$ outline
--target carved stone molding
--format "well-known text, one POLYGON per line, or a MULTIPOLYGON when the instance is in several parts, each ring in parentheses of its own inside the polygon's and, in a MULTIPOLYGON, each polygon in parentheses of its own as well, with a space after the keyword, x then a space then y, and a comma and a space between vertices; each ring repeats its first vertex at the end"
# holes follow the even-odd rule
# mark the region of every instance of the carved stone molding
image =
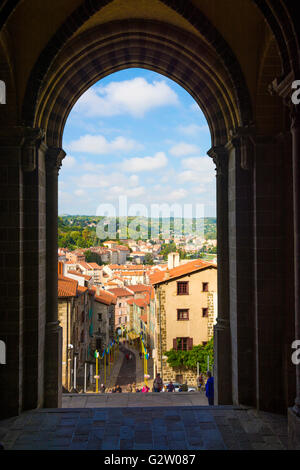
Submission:
POLYGON ((46 153, 46 166, 47 172, 57 172, 57 176, 62 165, 62 162, 66 155, 66 153, 63 149, 54 147, 49 147, 46 153))
POLYGON ((214 163, 216 166, 216 176, 221 178, 227 175, 228 165, 228 150, 223 146, 216 146, 214 147, 213 147, 207 152, 208 156, 212 158, 214 163))
POLYGON ((36 165, 37 151, 43 140, 45 134, 43 130, 38 128, 32 129, 26 128, 24 138, 24 142, 22 148, 22 165, 23 171, 28 172, 35 171, 36 165))
POLYGON ((243 170, 251 170, 253 166, 254 158, 254 151, 255 133, 255 129, 253 124, 248 126, 240 127, 230 132, 231 139, 231 143, 234 147, 240 151, 240 165, 243 170))
POLYGON ((44 138, 45 133, 42 129, 38 128, 32 128, 28 127, 16 126, 17 127, 0 128, 0 146, 4 148, 18 147, 21 148, 21 162, 23 171, 28 172, 34 171, 36 167, 37 150, 41 144, 44 138))

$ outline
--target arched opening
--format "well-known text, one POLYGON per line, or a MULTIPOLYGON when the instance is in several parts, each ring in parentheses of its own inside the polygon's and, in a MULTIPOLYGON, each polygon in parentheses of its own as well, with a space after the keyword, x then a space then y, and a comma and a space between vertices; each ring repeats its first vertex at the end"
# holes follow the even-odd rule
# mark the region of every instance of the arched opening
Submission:
MULTIPOLYGON (((232 398, 231 382, 227 380, 231 375, 231 345, 229 314, 229 271, 228 184, 228 160, 231 159, 233 167, 231 173, 234 181, 243 177, 245 186, 250 185, 249 164, 249 155, 252 114, 248 90, 238 66, 230 70, 225 67, 216 50, 201 39, 196 40, 183 31, 162 23, 141 20, 132 22, 113 22, 106 26, 87 31, 74 38, 56 57, 45 77, 33 112, 25 105, 25 117, 31 114, 35 127, 45 129, 47 177, 47 201, 47 300, 50 323, 54 324, 57 307, 54 301, 57 286, 55 260, 57 248, 57 213, 53 208, 57 207, 57 171, 65 154, 62 150, 62 137, 66 120, 74 104, 87 89, 101 78, 124 68, 140 67, 158 72, 172 79, 186 89, 200 106, 207 120, 211 135, 212 147, 209 153, 217 166, 218 173, 217 182, 217 216, 221 223, 218 228, 219 264, 218 275, 219 311, 219 347, 216 353, 222 363, 220 370, 216 367, 217 385, 217 402, 225 404, 235 402, 254 403, 253 372, 253 348, 251 335, 249 335, 248 353, 245 357, 246 366, 239 362, 239 366, 233 373, 233 388, 238 391, 236 396, 232 398), (246 381, 249 385, 246 392, 241 383, 246 381), (233 142, 226 147, 227 141, 233 142), (182 47, 188 43, 188 48, 182 47)), ((240 302, 246 302, 240 296, 241 291, 240 282, 235 288, 232 307, 232 315, 237 318, 240 302)), ((242 322, 250 323, 251 313, 249 302, 246 313, 245 309, 242 322)), ((233 244, 238 243, 236 233, 233 244)), ((249 263, 248 276, 252 272, 249 263)), ((232 220, 233 228, 237 222, 232 220)), ((243 282, 248 283, 247 277, 243 282)))
MULTIPOLYGON (((291 83, 298 71, 298 31, 291 18, 292 8, 280 1, 253 2, 246 0, 242 7, 236 2, 227 2, 226 7, 209 2, 156 0, 151 13, 144 2, 132 0, 122 16, 118 10, 119 0, 77 1, 74 9, 57 9, 51 31, 40 27, 40 40, 31 19, 27 18, 32 28, 32 36, 17 28, 29 2, 14 2, 15 10, 1 8, 0 24, 7 24, 15 44, 9 43, 9 34, 0 37, 6 53, 1 55, 1 70, 16 71, 7 82, 10 121, 1 126, 1 151, 3 155, 4 207, 7 224, 3 245, 3 262, 8 270, 8 283, 14 281, 14 290, 5 286, 5 306, 11 315, 4 311, 4 339, 7 344, 8 363, 18 365, 9 369, 9 385, 4 391, 3 407, 8 414, 17 414, 21 409, 60 405, 60 333, 57 322, 57 261, 57 177, 64 155, 62 140, 65 123, 72 108, 81 95, 100 79, 125 68, 140 67, 158 72, 182 85, 194 98, 205 114, 212 137, 212 147, 209 154, 217 166, 217 190, 219 266, 219 317, 216 329, 216 358, 217 366, 216 401, 221 404, 245 404, 272 411, 284 411, 293 404, 298 377, 296 409, 299 408, 299 369, 290 362, 290 345, 299 331, 297 285, 298 221, 298 113, 294 106, 292 127, 282 102, 289 103, 291 83), (271 92, 281 97, 269 96, 267 89, 272 82, 271 92), (6 254, 8 249, 15 255, 9 259, 6 254), (12 61, 14 47, 19 51, 12 61), (230 21, 223 21, 223 12, 230 21), (13 222, 10 213, 12 207, 14 211, 13 222), (291 137, 295 145, 291 151, 291 137), (16 300, 11 293, 17 291, 16 300)), ((33 15, 35 21, 48 12, 40 7, 33 15)), ((31 2, 30 16, 36 6, 31 2)))
MULTIPOLYGON (((59 177, 59 215, 68 214, 60 218, 59 231, 59 245, 65 276, 76 279, 75 270, 80 274, 90 274, 86 263, 93 261, 102 267, 101 281, 94 273, 89 287, 97 290, 96 302, 91 298, 91 308, 98 312, 101 294, 108 292, 116 295, 115 312, 115 329, 122 327, 128 334, 120 336, 138 339, 142 333, 151 358, 147 367, 151 387, 157 370, 165 381, 179 377, 191 387, 197 387, 196 368, 179 371, 161 365, 158 313, 159 309, 154 282, 156 275, 164 274, 165 270, 183 266, 190 278, 189 298, 180 297, 172 308, 166 302, 166 317, 163 321, 168 334, 161 344, 163 351, 172 350, 174 337, 189 338, 180 345, 185 350, 203 346, 213 338, 213 328, 217 315, 217 269, 209 267, 217 265, 216 227, 215 165, 206 152, 212 146, 208 125, 198 105, 183 88, 161 75, 144 69, 130 68, 107 76, 83 94, 70 113, 64 129, 63 147, 67 152, 59 177), (207 288, 198 299, 198 289, 206 280, 207 288), (197 259, 201 269, 210 271, 194 273, 197 259), (110 230, 105 233, 104 215, 110 230), (189 304, 188 312, 181 307, 189 304)), ((91 315, 90 324, 81 323, 80 327, 93 332, 82 342, 71 338, 68 343, 77 344, 68 355, 73 357, 78 348, 77 366, 83 387, 84 364, 82 358, 93 363, 95 350, 99 350, 100 358, 115 338, 109 330, 109 324, 104 322, 105 312, 91 315)), ((142 382, 141 373, 136 380, 124 361, 116 380, 126 384, 126 373, 137 384, 142 382)), ((67 307, 59 316, 63 331, 63 352, 66 352, 66 323, 67 307)), ((98 376, 107 378, 103 358, 98 376)), ((59 313, 67 301, 59 297, 59 313)), ((131 341, 136 350, 142 346, 137 341, 131 341)), ((63 358, 63 385, 66 389, 65 371, 63 358)), ((92 391, 98 388, 93 380, 92 391)), ((207 373, 201 362, 202 374, 207 373)), ((65 279, 59 278, 59 285, 64 283, 65 279)), ((106 387, 110 385, 110 373, 106 387)))

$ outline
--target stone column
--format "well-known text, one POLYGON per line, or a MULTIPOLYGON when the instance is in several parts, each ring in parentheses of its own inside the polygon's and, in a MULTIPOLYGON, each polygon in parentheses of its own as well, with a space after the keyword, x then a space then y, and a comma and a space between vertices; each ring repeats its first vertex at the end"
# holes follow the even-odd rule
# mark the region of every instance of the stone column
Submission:
MULTIPOLYGON (((300 340, 300 107, 295 105, 292 108, 291 120, 292 147, 293 163, 293 197, 294 219, 294 265, 295 299, 295 340, 300 340)), ((290 449, 300 450, 300 364, 295 364, 296 374, 296 395, 294 407, 288 409, 288 443, 290 449)))
POLYGON ((229 302, 232 362, 232 390, 233 404, 237 405, 242 404, 250 406, 255 405, 255 374, 254 351, 254 307, 253 290, 254 286, 253 265, 253 188, 252 169, 253 149, 249 137, 250 129, 244 128, 236 131, 231 140, 226 146, 228 153, 228 209, 229 281, 230 289, 229 302))
POLYGON ((36 167, 36 140, 41 137, 41 130, 21 127, 0 128, 0 196, 1 218, 0 247, 0 284, 1 290, 0 313, 0 339, 6 343, 6 365, 0 365, 0 414, 1 418, 18 415, 22 411, 24 394, 23 382, 24 374, 24 239, 24 175, 28 172, 34 171, 36 167))
POLYGON ((228 233, 228 152, 224 146, 218 146, 209 150, 208 154, 213 160, 216 165, 217 191, 217 230, 218 276, 218 312, 217 323, 214 328, 214 353, 215 397, 215 404, 222 405, 232 404, 232 383, 231 360, 231 344, 230 331, 229 308, 229 256, 228 233))
MULTIPOLYGON (((299 105, 293 107, 292 114, 292 123, 291 127, 292 139, 293 161, 293 178, 294 212, 294 231, 295 235, 294 240, 294 260, 295 288, 295 339, 300 341, 300 108, 299 105)), ((295 401, 294 410, 295 414, 300 418, 300 363, 296 367, 296 389, 297 393, 295 401)), ((300 423, 299 425, 299 432, 300 430, 300 423)))
POLYGON ((47 268, 46 281, 46 328, 45 363, 45 397, 44 406, 50 408, 61 407, 62 381, 62 330, 59 325, 58 316, 58 298, 57 283, 58 261, 58 245, 57 241, 58 223, 58 173, 62 163, 65 153, 61 148, 48 148, 46 155, 46 264, 47 268))
POLYGON ((45 164, 45 155, 46 147, 40 138, 30 144, 35 155, 35 169, 25 172, 23 177, 24 187, 24 201, 23 205, 24 219, 24 237, 23 241, 24 257, 24 328, 23 351, 24 370, 23 379, 23 409, 31 409, 42 407, 44 402, 44 362, 45 340, 46 304, 46 231, 45 223, 46 209, 45 193, 46 189, 45 164))
POLYGON ((253 165, 253 200, 254 234, 254 289, 255 339, 256 383, 256 407, 261 410, 280 413, 285 413, 287 406, 284 379, 286 323, 289 319, 288 307, 285 296, 286 267, 284 258, 286 241, 284 236, 286 221, 286 189, 284 183, 285 165, 283 151, 276 137, 256 136, 254 142, 255 155, 253 165))

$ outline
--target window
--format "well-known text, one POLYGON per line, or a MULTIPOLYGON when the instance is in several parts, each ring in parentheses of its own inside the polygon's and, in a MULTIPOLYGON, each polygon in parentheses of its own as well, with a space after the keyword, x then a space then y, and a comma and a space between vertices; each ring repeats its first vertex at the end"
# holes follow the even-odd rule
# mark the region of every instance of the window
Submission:
POLYGON ((122 318, 120 316, 119 318, 119 324, 121 324, 121 322, 122 318))
POLYGON ((98 314, 98 321, 100 321, 101 323, 102 319, 102 314, 98 314))
POLYGON ((177 309, 177 320, 180 321, 185 320, 189 320, 189 309, 177 309))
POLYGON ((209 291, 208 286, 209 288, 209 284, 207 282, 203 282, 205 283, 202 283, 202 290, 203 292, 207 292, 209 291))
POLYGON ((189 293, 189 283, 187 282, 177 282, 177 295, 188 295, 189 293))
POLYGON ((175 381, 180 384, 183 384, 183 375, 178 375, 180 374, 176 375, 175 381))
POLYGON ((208 308, 202 308, 202 317, 208 317, 208 308))
POLYGON ((193 348, 193 338, 189 338, 183 337, 184 338, 179 338, 173 339, 173 349, 177 350, 181 350, 185 351, 190 350, 193 348))
POLYGON ((123 307, 122 306, 122 303, 119 303, 119 308, 123 307))

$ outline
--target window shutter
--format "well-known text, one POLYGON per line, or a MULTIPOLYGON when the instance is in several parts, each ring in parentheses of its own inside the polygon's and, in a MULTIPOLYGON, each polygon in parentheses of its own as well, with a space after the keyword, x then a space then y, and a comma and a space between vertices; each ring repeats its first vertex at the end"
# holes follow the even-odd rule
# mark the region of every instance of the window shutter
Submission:
POLYGON ((177 338, 173 339, 173 349, 176 350, 177 350, 177 339, 175 339, 177 338))
POLYGON ((193 347, 193 338, 188 338, 188 350, 191 350, 193 347))

